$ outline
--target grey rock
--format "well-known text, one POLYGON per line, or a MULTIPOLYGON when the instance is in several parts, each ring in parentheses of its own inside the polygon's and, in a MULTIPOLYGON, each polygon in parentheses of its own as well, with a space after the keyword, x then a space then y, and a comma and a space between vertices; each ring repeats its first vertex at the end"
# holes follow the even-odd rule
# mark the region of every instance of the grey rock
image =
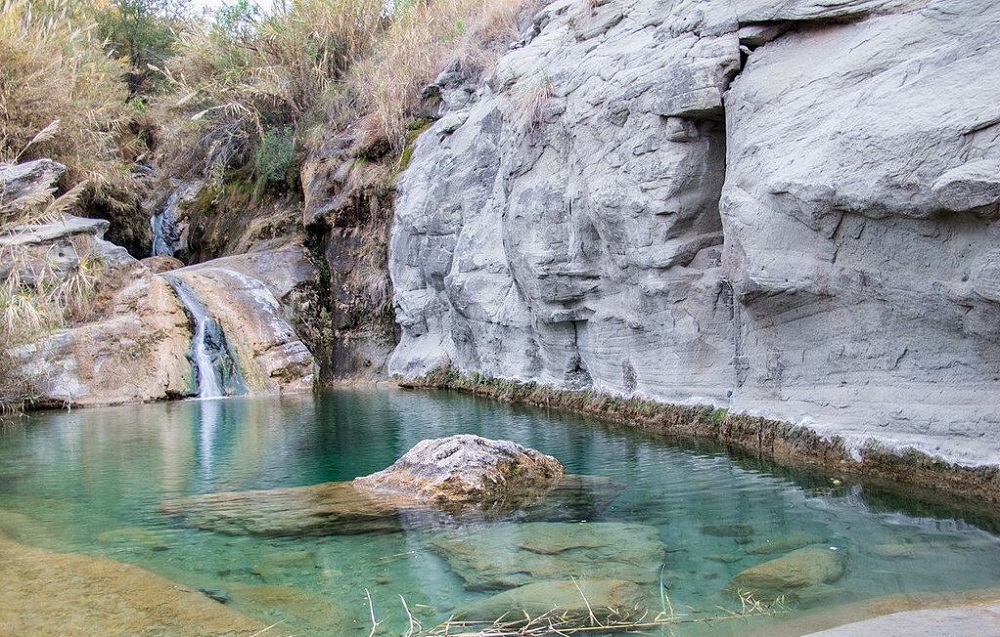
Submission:
POLYGON ((536 582, 571 577, 579 579, 617 579, 646 584, 656 581, 663 561, 665 548, 655 527, 624 523, 541 523, 504 524, 458 531, 431 540, 431 546, 443 556, 470 590, 492 590, 516 587, 536 582))
POLYGON ((49 159, 41 159, 17 164, 0 163, 0 214, 9 210, 15 210, 23 206, 26 199, 34 200, 52 194, 56 188, 56 182, 67 169, 64 165, 49 159))
POLYGON ((204 185, 204 180, 194 180, 186 181, 172 180, 173 189, 162 209, 150 216, 150 224, 152 235, 152 256, 172 256, 189 251, 188 240, 190 236, 190 221, 184 209, 186 205, 194 201, 200 193, 204 185))
POLYGON ((359 492, 400 499, 405 503, 433 504, 441 508, 517 508, 538 499, 556 486, 564 474, 563 466, 554 458, 510 441, 488 439, 473 435, 461 434, 443 438, 421 441, 385 470, 354 479, 352 483, 359 492))
POLYGON ((645 1, 626 10, 613 3, 598 7, 594 16, 580 14, 581 7, 567 3, 549 6, 539 34, 501 59, 489 86, 479 89, 463 126, 445 136, 441 120, 418 140, 409 169, 401 176, 390 250, 396 309, 403 336, 390 362, 391 373, 416 376, 443 362, 493 375, 659 395, 683 402, 696 400, 723 403, 731 381, 728 292, 721 279, 721 223, 717 210, 724 172, 724 132, 720 122, 703 117, 721 117, 722 94, 740 59, 735 32, 701 39, 687 32, 676 37, 644 25, 668 9, 667 3, 645 1), (592 19, 604 33, 582 42, 569 35, 592 19), (677 367, 663 366, 664 357, 678 357, 677 367))
POLYGON ((57 220, 44 223, 11 227, 8 232, 0 236, 0 250, 15 252, 19 258, 7 260, 0 264, 0 278, 6 278, 13 267, 18 267, 22 283, 31 285, 40 277, 60 279, 77 269, 82 260, 97 261, 110 268, 132 265, 138 263, 125 249, 105 240, 104 236, 110 225, 107 220, 86 218, 69 215, 61 215, 57 220))
MULTIPOLYGON (((997 464, 1000 444, 1000 301, 997 147, 1000 54, 993 44, 1000 8, 987 0, 700 1, 643 0, 586 7, 559 1, 541 11, 533 36, 501 58, 485 87, 468 82, 467 99, 418 139, 409 167, 399 180, 389 259, 401 340, 388 364, 391 373, 413 377, 445 363, 460 370, 683 403, 702 403, 809 426, 857 451, 871 438, 897 450, 910 447, 953 462, 997 464), (461 113, 464 123, 455 129, 450 113, 461 113)), ((461 73, 452 71, 448 90, 459 90, 461 73)))
POLYGON ((873 437, 893 448, 914 447, 930 454, 969 464, 998 463, 1000 411, 993 397, 1000 388, 999 306, 993 298, 993 258, 1000 230, 995 221, 997 192, 988 168, 997 165, 996 110, 986 105, 1000 98, 1000 82, 995 81, 1000 54, 987 44, 1000 20, 1000 8, 995 3, 935 1, 910 10, 884 11, 863 21, 789 33, 755 51, 726 96, 728 160, 721 205, 725 236, 724 268, 736 294, 736 377, 732 409, 808 424, 824 435, 841 437, 854 449, 873 437))
POLYGON ((866 637, 870 635, 905 635, 909 637, 936 637, 944 630, 955 635, 975 635, 983 637, 1000 637, 1000 628, 997 618, 1000 613, 1000 603, 989 603, 961 605, 945 608, 905 611, 852 623, 810 634, 806 637, 866 637))

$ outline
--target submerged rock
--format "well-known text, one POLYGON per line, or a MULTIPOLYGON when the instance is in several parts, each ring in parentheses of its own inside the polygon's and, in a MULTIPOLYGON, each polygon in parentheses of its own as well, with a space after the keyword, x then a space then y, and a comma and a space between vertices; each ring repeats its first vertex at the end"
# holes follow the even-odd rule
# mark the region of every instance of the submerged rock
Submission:
POLYGON ((476 522, 514 518, 553 520, 575 519, 598 512, 608 505, 620 488, 609 480, 582 476, 565 476, 545 497, 522 509, 464 510, 448 506, 446 511, 431 504, 358 491, 351 483, 328 483, 303 487, 241 492, 216 493, 169 500, 161 503, 161 512, 174 517, 186 526, 232 535, 252 535, 285 537, 395 532, 407 529, 432 528, 454 525, 455 521, 476 522))
POLYGON ((748 538, 754 535, 755 531, 752 525, 744 524, 729 524, 727 525, 704 525, 699 529, 703 534, 718 537, 744 538, 748 538))
POLYGON ((749 546, 745 549, 746 553, 753 555, 766 555, 778 553, 786 553, 804 547, 821 543, 822 539, 812 535, 801 533, 794 533, 762 541, 749 546))
POLYGON ((317 636, 350 635, 364 627, 364 623, 359 615, 329 596, 312 593, 291 587, 268 585, 245 585, 235 584, 230 587, 229 595, 232 606, 236 608, 244 608, 280 626, 275 635, 313 635, 317 636))
POLYGON ((655 582, 664 557, 665 546, 660 542, 657 528, 638 524, 618 523, 527 523, 497 525, 484 528, 472 528, 440 536, 431 540, 431 546, 440 553, 469 589, 486 590, 516 587, 540 581, 572 577, 586 579, 618 579, 641 583, 655 582))
POLYGON ((453 619, 458 621, 497 622, 512 628, 525 624, 544 615, 558 622, 558 628, 565 628, 596 625, 595 623, 623 622, 640 617, 645 613, 648 605, 647 597, 636 583, 612 579, 584 579, 580 580, 538 582, 500 593, 484 600, 459 609, 454 614, 453 619))
POLYGON ((232 535, 289 536, 301 536, 398 531, 402 529, 397 507, 388 505, 355 490, 350 483, 327 483, 308 487, 209 494, 161 502, 160 510, 166 515, 179 517, 186 526, 232 535))
POLYGON ((96 539, 99 544, 114 547, 120 550, 160 551, 170 549, 170 544, 167 538, 163 533, 138 527, 125 527, 102 532, 97 535, 96 539))
POLYGON ((564 476, 562 467, 556 459, 508 441, 495 441, 466 435, 421 442, 386 470, 347 482, 268 490, 206 494, 161 502, 161 511, 188 526, 234 535, 296 536, 371 533, 453 525, 455 521, 476 522, 510 519, 578 519, 597 513, 612 501, 621 488, 608 479, 584 476, 564 476))
POLYGON ((808 547, 796 550, 783 556, 747 569, 732 578, 729 587, 734 593, 751 593, 757 600, 768 602, 784 595, 793 597, 802 589, 835 582, 845 573, 846 558, 843 553, 831 547, 808 547))
POLYGON ((387 469, 354 480, 353 485, 360 491, 399 499, 403 503, 422 502, 446 509, 463 508, 470 505, 485 509, 514 509, 537 499, 553 488, 564 475, 563 466, 554 458, 510 441, 500 441, 465 434, 420 442, 387 469))
POLYGON ((100 558, 58 553, 33 548, 0 536, 0 633, 7 635, 55 635, 89 637, 94 635, 127 637, 165 635, 176 637, 246 637, 265 634, 268 625, 225 607, 195 591, 135 566, 100 558))

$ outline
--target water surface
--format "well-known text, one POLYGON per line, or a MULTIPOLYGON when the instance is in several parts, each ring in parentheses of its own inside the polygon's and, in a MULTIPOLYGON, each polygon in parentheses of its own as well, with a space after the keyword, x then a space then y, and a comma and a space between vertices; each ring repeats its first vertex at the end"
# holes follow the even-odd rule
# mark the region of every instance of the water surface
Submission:
POLYGON ((690 620, 672 629, 674 634, 744 635, 761 629, 760 621, 719 620, 742 606, 725 589, 733 574, 781 555, 752 553, 751 548, 791 537, 812 537, 848 556, 845 576, 785 610, 775 621, 888 595, 920 595, 1000 586, 1000 540, 976 517, 830 475, 793 474, 767 465, 731 457, 712 447, 682 447, 661 439, 574 416, 499 404, 462 394, 338 389, 316 397, 202 400, 36 414, 0 432, 0 526, 21 520, 7 531, 20 540, 54 550, 102 556, 137 564, 194 588, 222 589, 242 612, 279 623, 285 634, 368 635, 369 596, 383 634, 403 634, 407 623, 400 596, 426 629, 446 618, 453 610, 490 594, 467 589, 430 545, 439 531, 423 529, 407 533, 281 539, 229 536, 179 527, 157 510, 162 500, 198 494, 295 486, 347 480, 385 468, 420 440, 463 432, 513 440, 557 457, 571 473, 608 477, 623 487, 609 507, 588 521, 639 523, 654 526, 667 551, 659 582, 649 587, 652 600, 668 599, 675 612, 690 620), (24 515, 34 522, 27 534, 24 515))

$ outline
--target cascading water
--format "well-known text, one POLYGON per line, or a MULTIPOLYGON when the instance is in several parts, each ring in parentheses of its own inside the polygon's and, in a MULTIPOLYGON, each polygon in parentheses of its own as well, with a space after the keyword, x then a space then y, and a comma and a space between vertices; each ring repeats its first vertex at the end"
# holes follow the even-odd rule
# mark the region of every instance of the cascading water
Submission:
POLYGON ((188 285, 176 277, 168 276, 166 278, 175 291, 190 317, 194 326, 191 351, 189 355, 195 372, 199 398, 209 398, 246 393, 245 386, 234 357, 231 353, 223 331, 218 322, 210 316, 205 306, 188 285))
POLYGON ((176 256, 187 251, 186 229, 187 225, 186 214, 183 207, 185 203, 193 200, 200 190, 204 182, 199 180, 177 182, 163 209, 150 217, 150 225, 152 233, 152 256, 176 256))
POLYGON ((179 191, 174 191, 163 210, 153 215, 150 219, 150 225, 152 233, 152 256, 174 256, 175 252, 174 247, 178 240, 178 233, 174 213, 179 195, 179 191))

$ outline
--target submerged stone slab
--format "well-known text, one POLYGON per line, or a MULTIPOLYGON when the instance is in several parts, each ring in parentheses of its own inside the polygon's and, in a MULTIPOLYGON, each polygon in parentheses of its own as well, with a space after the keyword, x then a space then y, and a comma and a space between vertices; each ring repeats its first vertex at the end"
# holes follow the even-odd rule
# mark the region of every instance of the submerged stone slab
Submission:
POLYGON ((611 579, 580 580, 539 582, 506 591, 460 609, 454 615, 454 620, 469 622, 499 622, 512 629, 543 616, 551 617, 561 629, 595 625, 595 621, 606 625, 609 621, 622 622, 642 616, 648 605, 646 596, 634 582, 611 579))
POLYGON ((360 493, 349 483, 326 483, 307 487, 209 494, 166 501, 159 507, 164 514, 177 517, 187 526, 232 535, 284 536, 304 536, 398 531, 402 529, 397 508, 360 493))
POLYGON ((813 535, 802 533, 794 533, 765 540, 746 547, 746 553, 753 555, 767 555, 779 553, 786 553, 794 550, 821 543, 822 539, 813 535))
POLYGON ((209 494, 164 501, 161 505, 162 513, 179 518, 187 526, 234 535, 295 536, 386 532, 453 524, 456 520, 469 523, 507 519, 577 519, 591 515, 608 506, 620 489, 610 479, 563 475, 562 465, 554 458, 509 441, 495 441, 467 434, 420 442, 388 469, 347 482, 268 490, 209 494))
POLYGON ((290 587, 270 585, 238 585, 230 586, 231 600, 234 607, 247 609, 277 625, 275 635, 337 635, 362 634, 361 629, 368 630, 361 616, 329 596, 316 594, 290 587))
POLYGON ((472 590, 489 590, 517 587, 537 582, 572 577, 586 579, 612 579, 643 583, 655 582, 664 557, 665 546, 660 542, 657 528, 638 524, 618 523, 525 523, 496 525, 486 528, 473 528, 442 535, 432 540, 431 545, 472 590))
POLYGON ((182 525, 231 535, 248 535, 286 537, 394 532, 409 529, 432 528, 454 525, 456 521, 471 523, 509 519, 550 520, 578 520, 598 513, 608 506, 620 490, 620 486, 607 479, 584 476, 565 476, 542 498, 523 508, 497 508, 487 511, 449 507, 445 510, 426 503, 358 491, 351 483, 327 483, 303 487, 208 494, 163 501, 160 507, 162 513, 176 518, 182 525))
POLYGON ((387 469, 354 480, 353 484, 359 491, 397 499, 407 505, 415 501, 450 509, 473 505, 480 508, 516 508, 537 499, 553 488, 564 474, 562 465, 554 458, 510 441, 492 440, 473 435, 464 434, 420 442, 387 469))
POLYGON ((750 593, 758 600, 767 602, 782 596, 794 595, 800 590, 837 581, 845 571, 846 559, 843 553, 831 547, 814 546, 799 549, 780 557, 747 569, 733 577, 729 587, 733 592, 750 593))
POLYGON ((229 609, 197 592, 135 566, 100 558, 51 552, 24 545, 0 536, 0 635, 33 635, 150 637, 164 635, 175 637, 247 637, 267 634, 267 625, 229 609))

